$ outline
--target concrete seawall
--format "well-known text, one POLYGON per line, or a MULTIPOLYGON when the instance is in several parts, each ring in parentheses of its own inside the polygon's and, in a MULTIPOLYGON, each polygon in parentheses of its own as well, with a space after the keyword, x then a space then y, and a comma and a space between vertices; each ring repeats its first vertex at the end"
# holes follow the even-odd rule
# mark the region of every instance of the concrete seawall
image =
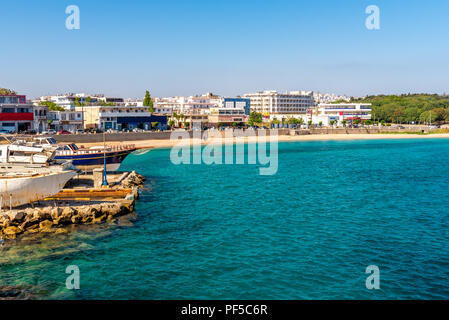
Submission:
MULTIPOLYGON (((420 133, 424 130, 426 132, 428 131, 428 127, 413 127, 404 129, 400 129, 395 127, 382 127, 380 128, 323 128, 301 129, 278 129, 278 135, 312 135, 335 134, 374 134, 396 132, 413 132, 420 133)), ((172 132, 166 131, 164 132, 148 132, 112 133, 106 133, 105 138, 106 142, 122 142, 133 141, 156 140, 169 140, 172 132)), ((99 134, 59 135, 53 136, 58 143, 99 143, 103 142, 103 134, 99 134)), ((190 138, 193 136, 193 132, 189 131, 190 138)))
MULTIPOLYGON (((143 132, 137 133, 133 132, 125 133, 107 133, 105 136, 105 142, 123 142, 132 141, 155 140, 170 140, 171 132, 166 131, 164 132, 143 132)), ((81 134, 75 135, 71 134, 63 135, 55 135, 53 136, 58 143, 99 143, 103 142, 103 134, 99 133, 100 134, 81 134)), ((279 129, 278 132, 279 135, 288 135, 290 130, 288 129, 279 129)), ((189 131, 190 138, 193 136, 193 132, 189 131)))
POLYGON ((394 127, 369 128, 363 127, 361 128, 322 128, 304 129, 298 130, 294 129, 290 129, 290 135, 308 135, 312 134, 316 135, 329 134, 371 134, 390 133, 413 132, 420 133, 424 131, 428 133, 428 128, 422 127, 417 127, 402 129, 394 127))

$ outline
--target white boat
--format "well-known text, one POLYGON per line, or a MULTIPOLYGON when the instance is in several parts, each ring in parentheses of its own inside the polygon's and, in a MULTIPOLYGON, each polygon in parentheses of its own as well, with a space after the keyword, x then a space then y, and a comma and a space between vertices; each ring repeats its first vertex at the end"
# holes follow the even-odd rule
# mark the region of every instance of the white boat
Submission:
POLYGON ((31 147, 11 144, 7 146, 0 146, 0 158, 2 162, 17 163, 31 163, 44 164, 50 159, 54 157, 54 151, 52 152, 41 147, 42 148, 31 147))
POLYGON ((55 152, 46 152, 41 148, 22 146, 24 145, 0 145, 0 208, 7 207, 14 207, 40 200, 52 196, 60 191, 69 180, 77 174, 77 170, 75 170, 70 162, 62 164, 52 164, 52 158, 55 152))
POLYGON ((45 164, 55 156, 55 152, 48 149, 44 149, 43 147, 34 147, 26 146, 18 144, 12 144, 8 145, 4 145, 0 146, 0 161, 4 163, 20 163, 41 164, 45 164))
POLYGON ((72 169, 71 163, 67 163, 67 165, 56 165, 35 167, 29 166, 22 166, 11 164, 0 164, 0 208, 18 206, 51 197, 61 191, 66 183, 77 174, 77 171, 72 169))

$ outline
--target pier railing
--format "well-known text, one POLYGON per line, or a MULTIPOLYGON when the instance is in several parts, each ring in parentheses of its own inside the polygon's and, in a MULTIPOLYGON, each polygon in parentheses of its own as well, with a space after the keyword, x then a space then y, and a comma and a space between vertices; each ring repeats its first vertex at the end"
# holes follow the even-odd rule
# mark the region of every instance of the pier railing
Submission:
MULTIPOLYGON (((61 150, 56 153, 59 155, 64 155, 83 154, 94 154, 103 153, 104 151, 103 147, 93 148, 86 148, 82 147, 77 150, 61 150)), ((106 152, 115 152, 131 150, 136 149, 135 145, 133 144, 128 144, 126 145, 122 145, 106 146, 106 152)))

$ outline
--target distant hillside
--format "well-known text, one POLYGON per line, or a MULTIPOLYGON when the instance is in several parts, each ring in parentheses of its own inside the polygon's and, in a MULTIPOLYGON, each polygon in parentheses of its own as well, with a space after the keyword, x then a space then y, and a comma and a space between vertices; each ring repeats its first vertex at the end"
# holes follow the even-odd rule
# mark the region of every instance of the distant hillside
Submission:
POLYGON ((351 102, 363 102, 372 103, 373 107, 372 118, 377 121, 396 122, 406 123, 407 122, 415 122, 428 123, 430 119, 433 122, 449 122, 449 96, 445 95, 429 94, 406 94, 402 95, 386 95, 368 96, 364 98, 352 99, 351 102))

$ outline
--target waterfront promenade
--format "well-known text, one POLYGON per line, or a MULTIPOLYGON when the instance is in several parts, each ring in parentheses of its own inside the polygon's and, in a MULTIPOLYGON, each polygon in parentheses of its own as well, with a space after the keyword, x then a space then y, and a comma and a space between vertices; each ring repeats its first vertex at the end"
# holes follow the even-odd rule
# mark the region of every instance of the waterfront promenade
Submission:
MULTIPOLYGON (((400 129, 395 127, 386 127, 381 129, 375 128, 342 128, 332 129, 322 128, 302 130, 286 129, 278 129, 278 141, 282 142, 295 141, 345 140, 363 140, 386 139, 408 139, 445 138, 449 138, 449 133, 442 133, 436 130, 428 135, 427 130, 420 127, 400 129)), ((107 145, 119 145, 125 143, 131 143, 140 148, 169 148, 179 143, 179 140, 171 140, 170 137, 172 132, 168 131, 162 132, 121 133, 105 134, 107 145)), ((101 145, 103 144, 103 134, 85 134, 83 135, 58 135, 54 136, 57 141, 62 143, 67 142, 73 142, 87 147, 101 145)), ((255 142, 257 138, 255 137, 244 137, 243 142, 248 143, 255 142)), ((191 142, 199 142, 203 144, 211 143, 210 139, 206 140, 191 139, 191 142)), ((226 143, 229 139, 224 138, 224 132, 222 142, 226 143)), ((192 130, 188 133, 193 136, 192 130)))

